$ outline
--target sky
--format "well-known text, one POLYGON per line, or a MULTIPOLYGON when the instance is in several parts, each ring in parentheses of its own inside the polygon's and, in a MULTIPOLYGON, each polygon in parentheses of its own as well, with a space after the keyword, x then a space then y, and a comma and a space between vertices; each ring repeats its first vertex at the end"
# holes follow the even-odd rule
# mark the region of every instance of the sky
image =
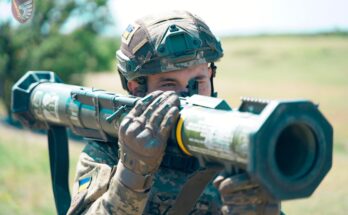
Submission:
POLYGON ((232 34, 242 34, 302 32, 313 32, 339 29, 344 30, 348 30, 348 0, 214 0, 210 1, 198 0, 174 0, 170 1, 160 0, 114 0, 110 2, 110 8, 113 13, 114 20, 117 20, 117 31, 125 29, 128 24, 139 17, 159 11, 164 11, 174 9, 181 9, 188 10, 198 15, 205 20, 212 30, 214 32, 219 35, 232 34))
MULTIPOLYGON (((109 7, 112 14, 112 18, 115 22, 115 26, 111 26, 106 32, 111 35, 116 34, 121 34, 126 27, 136 19, 142 16, 153 13, 175 9, 184 9, 196 14, 205 20, 215 34, 220 35, 239 35, 269 33, 307 33, 336 30, 348 30, 348 0, 212 0, 212 1, 198 0, 109 0, 109 7)), ((0 20, 5 18, 12 17, 9 0, 0 0, 0 20)), ((73 28, 75 23, 71 21, 70 28, 73 28)))

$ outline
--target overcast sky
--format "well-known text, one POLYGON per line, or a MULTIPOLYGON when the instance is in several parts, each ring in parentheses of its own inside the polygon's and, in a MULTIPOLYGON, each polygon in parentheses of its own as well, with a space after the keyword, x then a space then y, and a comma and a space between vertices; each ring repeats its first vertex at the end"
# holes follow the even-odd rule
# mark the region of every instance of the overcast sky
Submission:
MULTIPOLYGON (((326 31, 338 29, 344 30, 348 30, 348 0, 210 0, 212 1, 199 0, 109 0, 109 6, 116 24, 110 28, 108 32, 112 34, 118 33, 119 35, 125 29, 127 25, 139 17, 159 11, 165 11, 173 9, 181 9, 188 10, 198 15, 206 21, 211 28, 213 32, 219 35, 236 34, 274 33, 309 32, 326 31)), ((0 0, 0 20, 12 17, 9 0, 0 0)), ((69 26, 73 27, 77 23, 72 22, 69 26)))

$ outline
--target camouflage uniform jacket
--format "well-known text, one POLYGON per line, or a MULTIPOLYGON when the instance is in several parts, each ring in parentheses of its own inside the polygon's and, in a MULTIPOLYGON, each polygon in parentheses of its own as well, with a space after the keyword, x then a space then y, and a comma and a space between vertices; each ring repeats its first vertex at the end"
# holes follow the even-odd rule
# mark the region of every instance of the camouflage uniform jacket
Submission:
MULTIPOLYGON (((118 148, 116 143, 89 142, 84 149, 80 156, 73 191, 73 199, 68 214, 140 214, 144 208, 143 214, 166 214, 175 202, 176 197, 180 191, 190 173, 171 169, 161 166, 154 178, 153 185, 150 191, 146 193, 137 193, 120 184, 114 175, 118 161, 118 148)), ((210 184, 205 189, 190 214, 220 214, 221 203, 218 191, 210 184)))

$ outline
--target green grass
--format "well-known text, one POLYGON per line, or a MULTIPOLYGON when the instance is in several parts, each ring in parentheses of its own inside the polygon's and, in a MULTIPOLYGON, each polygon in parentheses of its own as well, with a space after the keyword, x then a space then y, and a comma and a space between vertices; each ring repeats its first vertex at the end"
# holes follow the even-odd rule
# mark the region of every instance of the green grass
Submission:
POLYGON ((320 109, 332 123, 335 129, 335 150, 339 150, 348 151, 348 138, 346 132, 348 129, 348 116, 347 112, 348 108, 348 71, 348 37, 330 36, 315 36, 311 37, 262 37, 240 38, 227 38, 221 42, 225 48, 225 56, 218 65, 218 72, 216 80, 216 84, 220 97, 225 98, 235 107, 239 105, 239 97, 244 96, 281 99, 279 98, 304 98, 309 99, 320 105, 320 109))
POLYGON ((45 150, 35 146, 33 147, 28 144, 24 144, 11 140, 11 142, 5 140, 1 137, 0 142, 0 160, 1 166, 0 181, 1 185, 0 194, 0 211, 5 214, 21 214, 28 210, 33 212, 34 208, 40 215, 45 211, 49 211, 53 212, 52 197, 47 191, 49 190, 49 179, 50 174, 46 156, 45 156, 45 150))
POLYGON ((334 157, 334 161, 332 169, 322 182, 319 187, 312 195, 310 198, 303 199, 290 201, 287 201, 282 204, 284 212, 291 215, 294 214, 306 214, 325 215, 329 214, 342 215, 346 214, 348 207, 348 189, 346 185, 348 179, 347 164, 348 160, 347 153, 337 152, 334 157))
MULTIPOLYGON (((51 183, 48 156, 47 140, 44 135, 33 134, 28 131, 17 131, 0 124, 1 133, 0 138, 0 198, 0 214, 56 214, 55 209, 53 195, 51 188, 51 183)), ((72 182, 77 159, 81 146, 74 144, 70 144, 71 158, 70 167, 71 165, 70 177, 72 182)))
MULTIPOLYGON (((218 71, 216 81, 216 86, 220 97, 224 98, 234 107, 238 107, 240 96, 246 96, 266 98, 306 98, 320 104, 320 109, 334 126, 334 159, 333 168, 310 198, 283 202, 283 210, 288 214, 345 214, 348 209, 348 172, 346 166, 348 162, 348 70, 348 37, 340 36, 306 36, 302 37, 286 36, 264 37, 230 38, 223 38, 222 42, 225 52, 225 56, 218 64, 218 71)), ((51 188, 46 137, 39 135, 32 135, 26 132, 8 129, 0 124, 0 214, 54 214, 55 210, 51 188)), ((125 93, 121 88, 117 75, 114 73, 88 74, 84 83, 88 86, 97 87, 121 93, 125 93)), ((73 177, 77 158, 81 149, 81 145, 71 144, 71 177, 73 177)), ((4 113, 0 103, 0 115, 4 113)))

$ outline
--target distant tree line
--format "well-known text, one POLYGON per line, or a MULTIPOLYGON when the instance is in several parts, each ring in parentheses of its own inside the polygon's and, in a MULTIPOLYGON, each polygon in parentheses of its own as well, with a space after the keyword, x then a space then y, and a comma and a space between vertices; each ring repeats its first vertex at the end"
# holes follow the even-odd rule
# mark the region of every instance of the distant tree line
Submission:
POLYGON ((118 38, 106 38, 99 35, 104 30, 105 26, 112 24, 110 13, 106 5, 107 0, 35 0, 35 11, 31 20, 27 23, 14 26, 13 21, 7 20, 0 22, 0 98, 6 106, 6 110, 10 115, 10 98, 12 85, 26 72, 30 70, 41 70, 54 71, 67 83, 78 84, 82 83, 81 75, 76 75, 91 71, 95 72, 100 71, 111 70, 114 62, 115 52, 118 46, 118 38), (63 30, 72 19, 78 20, 80 24, 69 33, 63 33, 63 30))

